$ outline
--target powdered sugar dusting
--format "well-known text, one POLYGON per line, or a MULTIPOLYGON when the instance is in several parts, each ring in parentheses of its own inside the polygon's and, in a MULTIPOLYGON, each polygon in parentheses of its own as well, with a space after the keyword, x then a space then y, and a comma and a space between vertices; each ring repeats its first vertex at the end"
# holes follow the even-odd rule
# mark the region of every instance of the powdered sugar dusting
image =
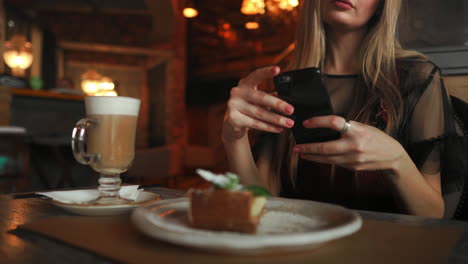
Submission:
POLYGON ((241 254, 254 254, 266 252, 278 252, 278 250, 294 251, 307 246, 308 248, 317 247, 328 241, 352 234, 361 228, 362 220, 358 215, 344 208, 311 201, 276 198, 268 198, 264 213, 255 234, 248 234, 232 232, 220 232, 193 228, 189 222, 188 216, 190 204, 188 198, 178 198, 159 201, 149 206, 137 208, 132 215, 132 220, 137 227, 146 234, 157 239, 173 243, 202 249, 241 254))
POLYGON ((300 233, 308 230, 308 231, 319 228, 327 224, 323 219, 306 217, 306 216, 299 214, 280 211, 268 211, 262 216, 257 232, 259 234, 285 234, 300 233))

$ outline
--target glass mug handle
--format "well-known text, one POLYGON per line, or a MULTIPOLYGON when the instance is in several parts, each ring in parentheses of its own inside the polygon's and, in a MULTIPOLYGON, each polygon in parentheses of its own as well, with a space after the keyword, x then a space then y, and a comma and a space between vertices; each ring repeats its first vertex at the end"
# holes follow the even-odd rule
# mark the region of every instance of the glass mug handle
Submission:
POLYGON ((92 119, 86 118, 82 118, 84 119, 79 120, 75 126, 72 133, 72 138, 71 143, 72 147, 72 151, 75 158, 79 163, 87 165, 97 161, 99 157, 97 154, 87 154, 86 149, 87 139, 87 135, 86 130, 88 127, 97 125, 97 121, 92 119))

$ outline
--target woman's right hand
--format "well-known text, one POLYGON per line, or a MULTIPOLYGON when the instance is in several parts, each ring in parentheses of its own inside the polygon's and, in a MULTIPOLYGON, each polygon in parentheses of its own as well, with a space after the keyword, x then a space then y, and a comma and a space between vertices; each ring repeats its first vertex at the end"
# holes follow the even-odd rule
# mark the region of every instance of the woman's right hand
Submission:
POLYGON ((294 112, 293 106, 273 95, 257 90, 258 85, 263 81, 279 74, 280 68, 276 66, 261 68, 251 73, 246 77, 240 80, 237 86, 231 89, 230 97, 227 104, 227 111, 223 125, 222 137, 224 141, 232 141, 240 139, 246 135, 248 129, 253 129, 275 133, 280 133, 286 128, 291 128, 294 124, 293 120, 282 115, 271 112, 274 111, 288 116, 294 112))

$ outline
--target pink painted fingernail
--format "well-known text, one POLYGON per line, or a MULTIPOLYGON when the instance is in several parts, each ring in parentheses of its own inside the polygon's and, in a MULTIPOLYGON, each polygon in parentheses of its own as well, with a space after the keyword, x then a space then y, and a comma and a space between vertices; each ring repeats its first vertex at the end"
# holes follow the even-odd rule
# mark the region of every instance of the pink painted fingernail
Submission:
POLYGON ((294 126, 294 121, 289 119, 287 119, 286 122, 286 124, 290 127, 294 126))
POLYGON ((294 146, 296 147, 293 147, 293 151, 296 152, 300 152, 301 150, 302 149, 298 146, 294 146))
POLYGON ((285 109, 288 114, 289 114, 293 113, 294 109, 292 106, 287 106, 285 109))

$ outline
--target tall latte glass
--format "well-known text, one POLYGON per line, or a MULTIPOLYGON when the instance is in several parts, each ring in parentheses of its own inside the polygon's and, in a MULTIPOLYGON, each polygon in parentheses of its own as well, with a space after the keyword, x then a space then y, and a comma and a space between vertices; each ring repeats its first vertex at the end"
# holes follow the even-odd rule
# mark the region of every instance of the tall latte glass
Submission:
POLYGON ((135 137, 140 104, 140 100, 128 97, 112 96, 90 96, 85 98, 86 118, 79 120, 73 131, 72 138, 72 148, 75 159, 80 163, 90 165, 93 170, 100 173, 99 185, 100 197, 91 203, 96 204, 119 204, 128 203, 129 201, 119 196, 120 185, 121 183, 120 174, 126 171, 132 164, 134 159, 135 137))

